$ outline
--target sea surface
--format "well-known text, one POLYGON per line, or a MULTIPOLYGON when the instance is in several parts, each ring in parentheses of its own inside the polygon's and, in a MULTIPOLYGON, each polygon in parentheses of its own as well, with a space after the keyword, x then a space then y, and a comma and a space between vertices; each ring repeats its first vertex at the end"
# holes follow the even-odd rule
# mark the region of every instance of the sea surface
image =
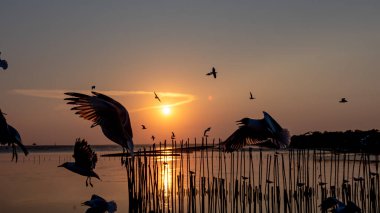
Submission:
MULTIPOLYGON (((346 153, 342 154, 324 151, 266 150, 248 150, 232 153, 213 151, 180 152, 175 155, 135 157, 134 161, 130 159, 123 165, 120 157, 100 157, 101 155, 119 153, 123 150, 117 146, 93 146, 98 155, 98 161, 95 170, 102 180, 92 178, 93 188, 85 185, 86 178, 57 166, 72 160, 73 146, 34 146, 29 148, 30 154, 26 157, 20 152, 18 162, 12 161, 11 150, 1 147, 0 151, 0 212, 24 213, 29 212, 86 212, 87 206, 80 205, 94 194, 117 203, 117 212, 131 212, 131 209, 137 209, 143 212, 155 211, 168 212, 236 212, 274 212, 321 212, 319 206, 324 198, 334 196, 346 203, 350 199, 366 212, 376 212, 379 203, 379 177, 373 174, 378 173, 378 156, 369 156, 359 153, 346 153), (285 203, 283 191, 288 193, 288 202, 285 203), (350 191, 349 197, 345 191, 349 185, 350 191), (372 188, 374 190, 375 198, 370 196, 372 188)), ((136 149, 151 148, 147 146, 136 146, 136 149)))

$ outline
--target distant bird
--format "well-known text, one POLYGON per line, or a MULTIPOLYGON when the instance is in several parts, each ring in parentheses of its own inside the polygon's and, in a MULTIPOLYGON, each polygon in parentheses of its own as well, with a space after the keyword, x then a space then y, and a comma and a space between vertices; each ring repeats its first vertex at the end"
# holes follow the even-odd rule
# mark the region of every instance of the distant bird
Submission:
POLYGON ((250 100, 256 99, 255 98, 255 96, 254 98, 251 91, 250 94, 250 100))
POLYGON ((245 176, 241 176, 241 177, 243 180, 247 180, 249 178, 245 176))
POLYGON ((204 137, 208 137, 207 133, 211 130, 211 127, 209 127, 205 130, 204 131, 204 137))
POLYGON ((155 98, 156 99, 160 102, 161 102, 161 101, 157 94, 154 92, 155 98))
POLYGON ((224 146, 225 151, 230 152, 241 149, 244 145, 259 145, 268 144, 268 143, 276 148, 284 148, 288 146, 289 142, 289 133, 287 129, 283 129, 268 113, 264 112, 263 111, 264 117, 263 119, 258 119, 244 118, 238 121, 239 127, 236 131, 223 142, 220 145, 224 146))
POLYGON ((29 153, 25 146, 22 143, 21 137, 17 130, 6 122, 4 115, 7 115, 4 113, 0 110, 0 143, 1 145, 5 145, 12 146, 12 160, 15 159, 16 163, 18 159, 17 148, 16 150, 16 145, 20 147, 26 156, 29 153))
POLYGON ((117 211, 117 206, 115 202, 114 201, 110 201, 108 202, 103 198, 97 195, 93 194, 91 198, 91 200, 83 202, 82 205, 83 205, 91 207, 85 212, 92 213, 102 213, 106 212, 113 213, 116 211, 117 211))
POLYGON ((79 114, 79 116, 94 123, 91 126, 91 128, 100 125, 103 133, 108 139, 118 144, 123 147, 123 153, 127 148, 129 152, 133 157, 133 151, 134 145, 132 139, 133 135, 128 111, 118 102, 111 98, 103 94, 95 92, 91 93, 95 96, 91 96, 79 93, 70 92, 65 94, 72 97, 66 98, 64 99, 68 101, 67 104, 76 105, 76 106, 70 109, 76 111, 75 114, 79 114))
POLYGON ((195 172, 190 170, 190 172, 189 170, 190 175, 195 175, 195 172))
POLYGON ((151 137, 153 141, 155 140, 155 136, 153 134, 151 137))
POLYGON ((338 102, 341 103, 346 103, 349 102, 345 99, 347 98, 340 98, 342 99, 338 102))
POLYGON ((146 125, 141 125, 143 130, 148 129, 144 126, 146 125))
POLYGON ((173 131, 172 134, 171 139, 174 140, 175 139, 175 135, 173 131))
POLYGON ((100 178, 94 171, 97 161, 97 156, 96 154, 91 148, 88 144, 86 140, 82 139, 82 140, 78 138, 75 143, 74 150, 73 159, 74 157, 75 162, 66 162, 61 165, 57 166, 59 167, 63 167, 71 171, 80 175, 85 176, 87 177, 86 182, 86 186, 90 185, 92 188, 93 186, 91 182, 91 177, 94 177, 100 180, 100 178))
MULTIPOLYGON (((0 67, 4 69, 2 70, 6 70, 8 67, 8 62, 6 60, 2 60, 0 57, 0 67)), ((0 54, 1 56, 1 51, 0 54)))
POLYGON ((90 88, 93 90, 95 90, 96 86, 94 85, 90 88))
POLYGON ((207 75, 213 75, 214 79, 215 78, 217 77, 217 73, 214 67, 212 67, 212 71, 206 74, 207 75))

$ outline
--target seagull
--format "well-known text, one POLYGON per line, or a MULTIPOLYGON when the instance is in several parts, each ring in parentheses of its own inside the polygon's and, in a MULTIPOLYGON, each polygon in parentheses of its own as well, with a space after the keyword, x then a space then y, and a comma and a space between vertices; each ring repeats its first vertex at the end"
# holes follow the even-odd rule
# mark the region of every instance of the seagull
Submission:
POLYGON ((146 125, 141 125, 143 130, 148 129, 144 126, 146 125))
POLYGON ((255 99, 255 96, 254 98, 251 91, 250 94, 250 98, 251 100, 255 99))
POLYGON ((211 129, 211 127, 208 127, 204 132, 204 137, 208 137, 207 132, 209 132, 211 129))
POLYGON ((151 137, 153 141, 155 140, 155 136, 153 134, 151 137))
POLYGON ((346 103, 349 102, 345 99, 347 98, 340 98, 342 99, 338 102, 341 103, 346 103))
POLYGON ((172 134, 171 138, 172 140, 175 139, 175 135, 173 131, 172 134))
POLYGON ((217 77, 217 73, 214 67, 212 67, 212 71, 206 74, 207 75, 213 75, 214 79, 215 78, 217 77))
MULTIPOLYGON (((0 67, 4 69, 2 70, 6 70, 8 68, 8 64, 6 60, 2 60, 0 57, 0 67)), ((1 51, 0 54, 1 56, 1 51)))
POLYGON ((90 88, 93 90, 95 90, 96 86, 94 85, 90 88))
POLYGON ((287 129, 283 129, 268 113, 264 111, 264 119, 258 119, 244 118, 238 121, 239 128, 223 142, 220 145, 224 146, 225 151, 230 152, 241 149, 245 145, 261 145, 268 142, 272 145, 277 148, 284 148, 288 146, 289 142, 289 133, 287 129))
POLYGON ((16 145, 20 147, 26 156, 27 156, 29 152, 26 148, 22 143, 21 137, 17 130, 6 122, 4 115, 7 115, 4 113, 0 110, 0 145, 4 145, 8 144, 8 146, 12 145, 12 162, 14 158, 16 163, 18 159, 17 148, 16 150, 16 145))
POLYGON ((97 161, 97 156, 96 154, 91 148, 88 144, 86 140, 78 138, 77 138, 75 143, 74 150, 73 158, 75 159, 75 162, 66 162, 61 165, 57 166, 59 167, 63 167, 71 171, 80 175, 85 176, 87 177, 86 182, 86 186, 88 186, 88 183, 92 188, 93 186, 91 182, 91 177, 94 177, 100 180, 99 176, 93 171, 95 168, 97 161))
POLYGON ((65 99, 69 105, 77 105, 70 109, 76 111, 75 114, 77 114, 81 117, 94 123, 90 127, 92 128, 100 124, 103 133, 108 139, 118 144, 123 147, 123 153, 126 148, 133 157, 133 151, 134 145, 132 139, 133 135, 128 111, 118 102, 111 98, 103 94, 92 91, 93 96, 86 95, 84 94, 71 92, 65 93, 67 95, 71 97, 65 99))
POLYGON ((154 92, 155 98, 156 99, 160 102, 161 102, 161 101, 157 94, 154 92))
POLYGON ((106 212, 113 213, 116 211, 117 211, 117 206, 115 202, 114 201, 110 201, 108 202, 103 198, 97 195, 93 194, 90 200, 88 201, 83 202, 82 205, 88 206, 90 207, 86 212, 91 213, 89 212, 96 213, 102 213, 106 212))
POLYGON ((321 208, 322 212, 326 212, 328 209, 333 208, 332 212, 339 213, 357 213, 361 212, 361 210, 356 204, 351 201, 349 201, 348 200, 347 205, 342 202, 334 197, 329 197, 322 201, 322 203, 318 206, 321 208))

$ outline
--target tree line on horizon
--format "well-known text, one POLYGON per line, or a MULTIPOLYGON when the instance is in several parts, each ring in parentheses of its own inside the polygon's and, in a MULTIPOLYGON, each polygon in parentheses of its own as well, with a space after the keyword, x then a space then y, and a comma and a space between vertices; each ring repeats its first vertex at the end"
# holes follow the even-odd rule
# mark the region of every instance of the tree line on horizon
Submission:
POLYGON ((367 152, 380 153, 380 131, 375 129, 365 131, 359 130, 336 131, 332 132, 326 131, 322 132, 318 131, 308 132, 304 134, 300 135, 295 135, 291 137, 289 148, 306 149, 329 149, 338 151, 357 152, 367 152))

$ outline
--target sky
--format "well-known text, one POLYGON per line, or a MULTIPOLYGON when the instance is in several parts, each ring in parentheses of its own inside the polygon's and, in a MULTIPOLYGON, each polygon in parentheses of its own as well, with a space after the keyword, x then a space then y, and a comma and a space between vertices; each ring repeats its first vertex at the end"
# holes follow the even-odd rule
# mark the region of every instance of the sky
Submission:
POLYGON ((170 140, 171 132, 175 132, 177 139, 200 138, 207 127, 212 127, 209 137, 225 139, 237 128, 235 121, 245 117, 262 118, 265 110, 292 134, 301 134, 311 131, 341 131, 351 129, 380 129, 380 70, 380 12, 380 1, 360 1, 356 0, 248 1, 205 0, 109 1, 96 0, 88 1, 56 1, 46 0, 24 1, 2 0, 0 8, 0 44, 1 58, 8 61, 9 67, 6 71, 0 70, 0 109, 5 112, 7 121, 19 131, 25 144, 73 144, 77 137, 85 138, 92 144, 112 144, 102 133, 99 127, 90 128, 92 123, 76 116, 65 102, 63 93, 72 91, 90 94, 91 86, 96 84, 96 91, 106 94, 123 104, 130 114, 135 144, 152 144, 151 136, 155 135, 157 141, 170 140), (205 75, 214 66, 219 74, 216 79, 205 75), (170 106, 171 113, 166 115, 161 111, 164 105, 170 106), (162 103, 154 99, 154 91, 161 97, 162 103), (349 103, 342 104, 338 102, 344 96, 349 103), (249 100, 250 90, 256 99, 249 100), (146 130, 141 129, 142 124, 146 126, 146 130))

